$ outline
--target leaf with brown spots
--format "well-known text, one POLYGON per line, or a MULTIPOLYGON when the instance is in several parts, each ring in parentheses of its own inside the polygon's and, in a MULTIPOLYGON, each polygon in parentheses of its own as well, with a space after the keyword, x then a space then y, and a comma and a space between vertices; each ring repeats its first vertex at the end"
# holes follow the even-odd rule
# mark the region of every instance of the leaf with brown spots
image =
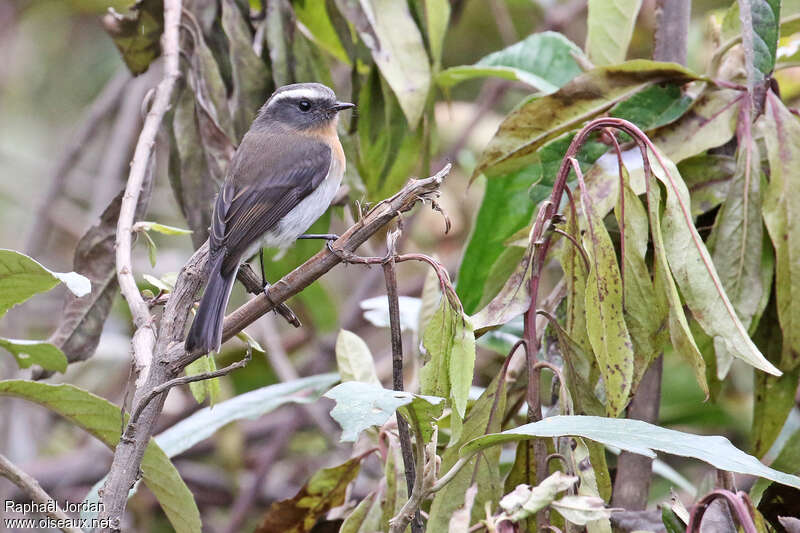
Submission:
POLYGON ((698 77, 689 70, 676 64, 655 62, 647 60, 632 60, 619 65, 597 68, 577 77, 557 92, 546 97, 529 99, 508 115, 500 126, 497 133, 484 151, 473 175, 473 179, 482 172, 492 176, 518 169, 533 162, 536 150, 548 141, 579 126, 584 122, 608 110, 614 105, 653 84, 664 81, 683 82, 694 80, 698 77))
POLYGON ((256 533, 305 533, 311 531, 318 519, 325 515, 328 510, 344 503, 347 487, 357 476, 363 456, 359 456, 351 459, 340 465, 318 471, 310 479, 293 498, 275 502, 271 506, 264 518, 256 533))
POLYGON ((614 247, 603 221, 597 214, 581 181, 581 198, 586 220, 587 230, 584 235, 584 244, 590 259, 590 267, 586 283, 585 300, 586 326, 589 340, 600 368, 606 391, 606 413, 613 418, 617 416, 625 409, 632 386, 634 365, 633 346, 623 312, 623 296, 621 276, 614 247))

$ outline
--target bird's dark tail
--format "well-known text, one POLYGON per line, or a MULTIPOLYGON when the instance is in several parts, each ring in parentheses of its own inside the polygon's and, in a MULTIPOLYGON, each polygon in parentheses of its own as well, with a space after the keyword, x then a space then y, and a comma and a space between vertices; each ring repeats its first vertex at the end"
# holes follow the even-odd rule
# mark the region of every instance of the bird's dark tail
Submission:
POLYGON ((212 265, 207 285, 191 327, 188 333, 185 343, 185 349, 190 353, 218 351, 221 343, 223 320, 232 287, 236 277, 236 269, 227 274, 222 274, 222 266, 225 257, 225 253, 219 253, 216 258, 212 258, 212 265))

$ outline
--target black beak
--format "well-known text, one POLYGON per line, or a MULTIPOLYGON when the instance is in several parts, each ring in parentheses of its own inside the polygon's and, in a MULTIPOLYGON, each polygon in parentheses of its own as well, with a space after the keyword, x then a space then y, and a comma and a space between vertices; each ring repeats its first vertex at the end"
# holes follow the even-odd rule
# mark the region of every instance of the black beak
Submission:
POLYGON ((352 103, 342 102, 336 102, 332 109, 333 111, 338 112, 348 109, 354 108, 357 106, 356 105, 352 103))

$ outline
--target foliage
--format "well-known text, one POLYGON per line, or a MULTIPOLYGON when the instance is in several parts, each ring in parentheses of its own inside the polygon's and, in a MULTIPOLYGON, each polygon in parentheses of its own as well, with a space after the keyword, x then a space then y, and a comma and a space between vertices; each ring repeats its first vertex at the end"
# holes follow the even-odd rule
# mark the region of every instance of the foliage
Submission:
MULTIPOLYGON (((345 207, 317 221, 313 233, 341 230, 340 218, 357 224, 369 205, 393 195, 412 174, 426 175, 445 158, 455 158, 460 167, 454 179, 484 187, 473 214, 469 202, 432 200, 435 210, 456 203, 463 232, 452 243, 434 233, 421 212, 410 215, 401 246, 432 249, 446 258, 396 253, 396 232, 387 232, 389 256, 360 261, 387 269, 415 259, 428 268, 420 298, 377 295, 361 265, 346 267, 346 289, 320 281, 289 301, 305 324, 300 341, 271 324, 257 334, 268 354, 243 374, 190 384, 195 400, 212 404, 165 428, 146 448, 141 473, 176 531, 197 531, 219 517, 205 512, 171 458, 212 437, 225 468, 249 469, 242 419, 260 417, 280 407, 295 408, 286 436, 272 428, 269 436, 301 458, 293 495, 262 507, 259 531, 313 531, 326 526, 345 533, 420 531, 415 516, 422 509, 426 531, 533 531, 545 526, 568 531, 609 532, 618 509, 609 505, 617 492, 605 451, 631 452, 655 459, 655 451, 701 461, 719 470, 759 477, 749 496, 758 505, 783 505, 770 491, 798 491, 796 396, 800 367, 800 237, 800 122, 783 69, 796 63, 800 26, 779 0, 741 0, 713 14, 701 46, 714 50, 705 68, 650 60, 637 44, 648 22, 640 0, 587 1, 585 47, 550 29, 518 37, 513 2, 491 2, 504 42, 478 55, 451 59, 451 49, 469 45, 452 41, 468 8, 446 0, 279 0, 267 2, 186 2, 180 25, 181 78, 161 135, 176 215, 159 222, 143 221, 155 179, 151 170, 133 230, 145 246, 154 274, 141 274, 148 306, 159 307, 173 295, 175 276, 160 269, 180 238, 199 249, 207 239, 213 199, 258 108, 275 88, 290 83, 319 80, 359 106, 357 115, 343 118, 338 130, 348 161, 345 207), (749 454, 741 450, 743 439, 708 435, 743 375, 754 384, 749 454), (684 379, 678 386, 663 376, 662 422, 627 419, 643 378, 661 360, 684 379), (297 428, 312 420, 330 440, 330 419, 320 409, 326 407, 355 451, 347 461, 297 428), (444 114, 469 99, 472 120, 453 143, 444 114), (493 105, 504 115, 473 155, 470 140, 493 105), (676 416, 669 408, 690 396, 700 406, 676 416), (409 391, 384 389, 391 365, 393 386, 406 382, 409 391), (351 316, 345 315, 345 292, 355 293, 351 316), (458 264, 455 288, 445 269, 458 264), (339 374, 320 373, 335 360, 339 374)), ((0 338, 0 346, 13 354, 19 367, 61 372, 94 353, 118 290, 114 250, 120 195, 76 244, 72 273, 54 273, 23 253, 0 249, 0 314, 61 282, 69 289, 62 320, 48 342, 0 338)), ((115 405, 79 387, 19 379, 0 382, 0 394, 40 403, 114 448, 125 416, 115 405)), ((123 16, 112 10, 102 20, 131 74, 147 76, 161 53, 164 3, 142 0, 123 16)), ((237 488, 232 530, 257 514, 250 509, 279 452, 269 449, 255 459, 254 487, 237 488)), ((321 249, 318 243, 302 240, 287 253, 273 249, 260 253, 272 282, 296 269, 321 249)), ((743 494, 714 491, 683 498, 734 500, 741 524, 778 520, 743 494)), ((661 505, 660 519, 669 532, 695 527, 678 506, 661 505)), ((224 351, 188 365, 187 375, 216 370, 233 357, 224 351)), ((474 21, 473 41, 483 40, 481 21, 474 21)), ((249 346, 262 348, 248 333, 240 333, 249 346)), ((746 426, 739 411, 727 418, 746 426)))

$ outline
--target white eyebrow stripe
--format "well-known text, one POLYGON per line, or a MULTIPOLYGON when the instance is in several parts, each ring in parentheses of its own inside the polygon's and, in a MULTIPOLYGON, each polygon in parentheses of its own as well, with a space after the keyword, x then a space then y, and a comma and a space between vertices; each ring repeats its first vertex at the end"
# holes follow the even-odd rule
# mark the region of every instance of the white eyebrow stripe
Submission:
POLYGON ((269 108, 274 103, 280 100, 294 98, 305 98, 312 99, 325 98, 328 96, 321 91, 315 89, 305 88, 296 88, 275 94, 271 99, 268 105, 269 108))

